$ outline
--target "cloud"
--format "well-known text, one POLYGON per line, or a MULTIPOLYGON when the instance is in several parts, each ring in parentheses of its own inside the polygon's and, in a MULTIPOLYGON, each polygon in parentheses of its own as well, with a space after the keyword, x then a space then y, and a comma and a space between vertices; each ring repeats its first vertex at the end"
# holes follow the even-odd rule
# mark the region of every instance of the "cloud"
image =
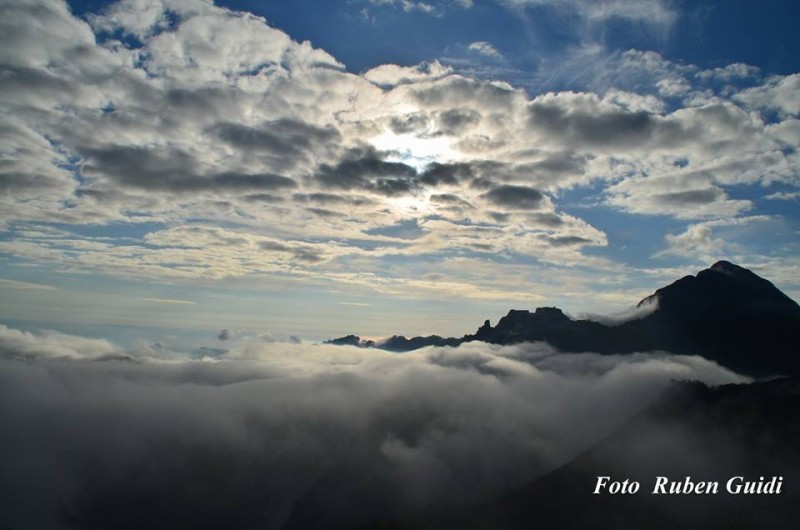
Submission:
POLYGON ((728 218, 753 209, 753 204, 750 200, 732 199, 719 187, 713 184, 713 173, 700 171, 680 171, 653 178, 639 177, 625 180, 608 188, 609 195, 608 202, 625 210, 642 213, 670 215, 680 219, 728 218))
POLYGON ((85 149, 86 162, 83 167, 85 174, 91 177, 104 176, 124 186, 148 190, 181 193, 204 191, 223 191, 234 192, 243 191, 291 189, 297 187, 296 182, 288 177, 272 174, 246 174, 235 172, 229 172, 206 175, 199 172, 196 160, 187 152, 166 147, 150 148, 127 146, 108 146, 101 149, 85 149))
POLYGON ((577 16, 590 23, 603 23, 616 19, 658 26, 670 27, 678 18, 677 12, 667 3, 660 0, 577 0, 498 0, 498 2, 510 8, 519 10, 530 7, 544 7, 565 12, 577 16))
POLYGON ((519 186, 505 185, 493 189, 480 197, 496 205, 506 207, 513 210, 538 210, 545 198, 543 194, 538 190, 533 188, 519 186))
POLYGON ((376 5, 391 5, 400 8, 407 13, 413 11, 421 11, 425 13, 431 14, 436 12, 436 7, 429 3, 410 0, 369 0, 370 3, 376 5))
MULTIPOLYGON (((15 51, 1 51, 0 105, 5 118, 0 135, 8 153, 0 167, 1 252, 18 262, 55 264, 67 271, 153 279, 226 278, 260 275, 289 281, 328 280, 396 294, 401 286, 432 286, 396 262, 424 256, 443 269, 454 255, 504 256, 495 267, 507 271, 521 255, 548 264, 600 264, 586 248, 608 245, 601 219, 590 224, 565 199, 574 191, 589 202, 634 216, 666 216, 697 221, 734 218, 759 207, 749 190, 762 185, 795 186, 799 167, 794 76, 767 77, 738 63, 714 72, 670 62, 655 52, 612 52, 592 41, 575 50, 566 76, 578 75, 580 90, 539 93, 496 80, 470 77, 436 61, 413 66, 381 65, 360 74, 350 73, 331 55, 268 25, 263 18, 197 1, 116 2, 85 20, 72 16, 64 1, 8 1, 1 29, 15 51), (135 232, 135 237, 92 237, 83 225, 97 225, 109 233, 135 232), (414 239, 390 237, 397 226, 418 226, 414 239), (57 222, 67 234, 53 235, 28 229, 57 222)), ((661 2, 573 2, 557 7, 546 2, 516 2, 516 7, 558 9, 587 21, 669 21, 671 9, 661 2)), ((486 281, 451 268, 447 281, 461 293, 480 293, 486 281)), ((484 291, 519 296, 499 283, 484 291)), ((472 52, 492 52, 479 40, 472 52)))
POLYGON ((27 290, 56 291, 60 289, 50 285, 27 282, 23 282, 14 280, 0 278, 0 288, 27 290))
POLYGON ((217 339, 221 341, 225 341, 230 340, 236 335, 228 329, 222 329, 217 336, 217 339))
POLYGON ((589 313, 578 316, 581 319, 590 320, 595 322, 599 322, 608 326, 614 326, 622 324, 626 322, 641 319, 655 312, 658 308, 658 298, 649 296, 635 306, 613 314, 607 315, 602 315, 589 313))
POLYGON ((435 80, 446 76, 452 73, 452 69, 448 68, 437 61, 432 62, 424 62, 419 65, 407 67, 391 64, 380 65, 369 70, 363 74, 364 78, 375 84, 389 88, 395 86, 429 80, 435 80))
POLYGON ((30 360, 87 359, 117 358, 123 356, 123 350, 116 345, 104 339, 96 339, 70 335, 50 330, 41 331, 36 333, 22 331, 0 324, 0 359, 30 360))
POLYGON ((323 163, 315 179, 325 188, 368 191, 387 196, 408 194, 414 187, 414 179, 416 171, 412 166, 399 162, 387 162, 373 149, 354 149, 342 160, 334 166, 323 163))
POLYGON ((172 299, 152 298, 140 298, 141 301, 150 302, 160 304, 186 305, 195 305, 196 302, 185 300, 172 299))
POLYGON ((764 199, 773 200, 796 200, 800 198, 800 192, 777 192, 764 196, 764 199))
POLYGON ((756 78, 761 75, 761 70, 754 66, 742 63, 733 63, 723 67, 699 72, 697 75, 698 79, 711 80, 722 82, 730 82, 739 79, 756 78))
POLYGON ((763 223, 771 220, 770 216, 749 216, 728 220, 720 220, 708 221, 689 225, 684 232, 677 234, 667 234, 665 237, 668 247, 656 253, 654 257, 660 257, 672 255, 702 260, 706 262, 711 262, 727 254, 736 247, 722 237, 714 238, 713 235, 715 230, 733 227, 741 227, 755 223, 763 223))
POLYGON ((774 76, 761 86, 751 88, 735 95, 735 99, 749 106, 761 109, 775 110, 783 117, 795 117, 800 116, 800 97, 798 93, 800 89, 800 73, 787 76, 774 76))
POLYGON ((343 529, 370 520, 407 519, 411 512, 421 519, 459 510, 522 485, 578 454, 658 395, 674 379, 697 379, 716 384, 743 379, 701 358, 650 354, 615 356, 560 354, 543 345, 499 347, 478 343, 399 355, 357 348, 254 342, 240 345, 218 361, 160 360, 158 350, 141 351, 135 362, 101 359, 104 353, 121 351, 104 341, 54 334, 25 334, 4 327, 0 329, 0 395, 0 420, 6 428, 0 460, 6 478, 0 486, 0 504, 8 525, 58 527, 72 525, 129 528, 158 525, 204 527, 224 520, 227 528, 294 525, 343 529), (85 351, 78 361, 63 361, 63 352, 85 351))
POLYGON ((469 44, 468 49, 486 57, 493 59, 503 59, 503 55, 490 43, 485 41, 476 41, 469 44))
MULTIPOLYGON (((437 0, 429 2, 425 2, 416 0, 367 0, 371 5, 378 6, 389 6, 400 9, 406 13, 419 12, 435 16, 442 16, 447 10, 455 8, 466 9, 473 8, 474 0, 437 0)), ((362 13, 369 18, 369 12, 365 9, 362 13)))

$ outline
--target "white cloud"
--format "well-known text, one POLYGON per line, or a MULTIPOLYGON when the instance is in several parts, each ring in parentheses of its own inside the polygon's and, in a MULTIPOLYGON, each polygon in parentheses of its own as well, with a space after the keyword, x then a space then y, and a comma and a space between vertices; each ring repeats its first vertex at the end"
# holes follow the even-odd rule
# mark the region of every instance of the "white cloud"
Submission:
POLYGON ((764 196, 764 199, 773 200, 796 200, 800 199, 800 192, 777 192, 764 196))
POLYGON ((476 41, 469 44, 468 49, 477 53, 484 56, 488 57, 492 59, 503 59, 503 55, 490 43, 485 41, 476 41))
POLYGON ((739 79, 756 78, 761 75, 761 70, 754 66, 742 63, 733 63, 724 67, 698 72, 697 77, 704 80, 714 80, 724 82, 730 82, 739 79))
POLYGON ((54 291, 59 290, 58 288, 50 285, 36 283, 16 281, 17 280, 4 279, 0 278, 0 288, 27 290, 33 290, 54 291))
POLYGON ((754 223, 764 222, 772 220, 769 216, 760 216, 757 215, 726 220, 716 220, 693 224, 689 225, 683 233, 666 235, 667 248, 656 253, 654 257, 660 257, 672 255, 688 258, 702 262, 709 263, 734 253, 738 248, 736 244, 728 239, 720 237, 714 238, 714 229, 734 227, 740 227, 754 223))
POLYGON ((576 456, 660 394, 675 379, 701 380, 714 385, 746 380, 702 358, 649 353, 620 356, 557 353, 541 343, 502 348, 478 343, 443 349, 431 348, 401 355, 346 347, 251 342, 238 344, 219 360, 190 360, 156 346, 126 353, 102 340, 55 334, 28 334, 0 326, 0 420, 8 432, 0 458, 6 479, 0 486, 0 505, 5 516, 25 526, 55 527, 65 505, 73 516, 96 521, 103 527, 119 527, 120 518, 136 513, 145 526, 152 526, 149 516, 157 514, 160 524, 199 526, 210 520, 239 521, 243 513, 262 526, 281 526, 294 517, 322 512, 327 516, 345 514, 337 526, 350 527, 369 505, 386 506, 382 519, 429 515, 473 504, 520 486, 576 456), (73 361, 64 360, 79 350, 85 352, 73 361), (35 473, 36 481, 23 480, 35 473))
POLYGON ((405 12, 420 11, 430 14, 433 14, 438 12, 436 7, 430 3, 411 0, 369 0, 370 3, 374 5, 391 5, 400 8, 405 12))
POLYGON ((120 356, 124 353, 120 347, 106 340, 83 337, 47 330, 36 333, 22 331, 0 324, 0 358, 25 360, 92 359, 120 356))
POLYGON ((141 298, 138 300, 154 303, 161 304, 184 305, 195 305, 196 302, 185 300, 172 299, 152 298, 141 298))
MULTIPOLYGON (((1 27, 12 46, 0 51, 0 60, 10 73, 1 79, 0 104, 3 110, 0 215, 8 232, 0 250, 21 260, 53 264, 68 272, 95 272, 152 279, 216 279, 256 275, 351 282, 392 292, 454 289, 469 296, 514 296, 512 288, 499 282, 482 292, 482 280, 452 271, 446 282, 422 281, 410 269, 398 276, 364 275, 359 262, 390 275, 401 269, 387 262, 425 256, 439 263, 454 256, 495 256, 509 261, 496 267, 505 270, 520 255, 550 264, 595 263, 585 249, 609 244, 603 229, 561 209, 560 198, 567 190, 597 186, 593 200, 634 215, 665 215, 683 219, 726 219, 752 210, 753 201, 730 194, 730 187, 777 183, 796 186, 799 164, 794 76, 751 80, 755 86, 729 96, 696 84, 703 78, 695 67, 675 65, 654 52, 607 53, 601 45, 576 50, 577 63, 598 76, 597 91, 529 94, 504 82, 473 79, 435 61, 415 66, 381 65, 360 75, 349 73, 330 53, 293 40, 258 17, 191 0, 118 2, 87 23, 71 16, 65 2, 9 2, 1 27), (75 229, 59 235, 27 232, 28 222, 74 225, 157 223, 145 236, 105 239, 77 235, 75 229), (528 201, 509 201, 509 190, 523 190, 528 201), (142 47, 114 38, 122 34, 137 37, 142 47), (630 87, 613 88, 613 79, 629 80, 630 87), (777 109, 778 119, 764 117, 777 109)), ((658 2, 570 2, 565 9, 579 10, 590 20, 630 19, 669 21, 668 9, 658 2)), ((475 42, 472 51, 493 54, 490 43, 475 42)), ((724 75, 745 75, 747 68, 733 64, 724 75)))
POLYGON ((787 76, 774 76, 761 86, 748 89, 735 95, 734 99, 759 110, 776 110, 783 118, 800 116, 800 73, 787 76))
POLYGON ((399 85, 439 79, 444 77, 453 73, 451 69, 436 61, 429 63, 423 63, 417 66, 405 67, 392 64, 386 64, 375 67, 362 74, 364 78, 378 85, 389 87, 394 87, 399 85))

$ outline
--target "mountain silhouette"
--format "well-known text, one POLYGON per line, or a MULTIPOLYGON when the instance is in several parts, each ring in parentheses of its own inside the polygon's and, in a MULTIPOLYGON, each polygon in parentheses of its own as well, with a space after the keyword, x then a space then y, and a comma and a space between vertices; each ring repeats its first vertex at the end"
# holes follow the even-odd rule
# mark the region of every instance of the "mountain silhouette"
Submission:
POLYGON ((699 355, 740 373, 757 376, 800 375, 800 358, 797 354, 800 325, 800 306, 765 279, 744 268, 726 261, 720 261, 694 276, 686 276, 663 288, 639 302, 638 308, 655 307, 652 311, 641 317, 614 326, 590 320, 574 320, 555 307, 540 307, 534 311, 512 310, 493 327, 488 319, 474 334, 459 338, 394 336, 382 342, 364 343, 356 336, 328 341, 333 344, 353 344, 395 351, 408 351, 427 346, 455 346, 464 342, 477 341, 505 345, 527 342, 544 341, 565 352, 591 351, 607 354, 660 350, 686 355, 699 355))
POLYGON ((599 528, 630 529, 715 528, 738 529, 763 528, 789 528, 800 519, 800 430, 800 380, 788 378, 766 382, 710 388, 701 383, 676 383, 657 400, 617 429, 609 436, 568 463, 521 488, 481 507, 465 521, 454 524, 452 528, 520 530, 534 527, 544 529, 599 528), (725 488, 726 482, 733 476, 743 476, 748 480, 769 479, 774 476, 783 479, 780 495, 731 495, 725 488), (687 476, 693 482, 718 481, 718 494, 652 495, 658 475, 683 484, 687 476), (641 488, 635 495, 593 494, 599 476, 610 476, 611 480, 640 482, 641 488))

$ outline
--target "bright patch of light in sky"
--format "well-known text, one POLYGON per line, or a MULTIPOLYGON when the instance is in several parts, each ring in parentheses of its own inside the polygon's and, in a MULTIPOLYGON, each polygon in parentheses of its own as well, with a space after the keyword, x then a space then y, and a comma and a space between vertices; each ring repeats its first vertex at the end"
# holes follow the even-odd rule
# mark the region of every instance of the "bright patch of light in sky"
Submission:
POLYGON ((431 163, 443 163, 456 162, 465 157, 452 147, 452 140, 445 137, 425 137, 410 133, 402 133, 398 134, 391 131, 387 131, 369 140, 371 144, 378 150, 388 152, 387 160, 403 162, 421 171, 431 163))

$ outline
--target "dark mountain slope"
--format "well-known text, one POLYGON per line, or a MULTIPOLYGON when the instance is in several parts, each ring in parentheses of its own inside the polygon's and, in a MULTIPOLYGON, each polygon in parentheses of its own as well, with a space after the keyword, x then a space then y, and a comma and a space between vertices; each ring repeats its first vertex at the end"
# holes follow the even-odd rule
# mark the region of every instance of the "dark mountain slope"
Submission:
POLYGON ((728 385, 712 389, 698 383, 677 384, 658 401, 627 422, 612 435, 568 464, 532 482, 529 486, 481 509, 475 523, 464 528, 510 530, 534 528, 545 529, 598 528, 630 529, 715 528, 738 529, 794 527, 800 520, 800 410, 800 384, 797 380, 786 379, 747 385, 728 385), (687 475, 693 481, 719 481, 717 495, 698 494, 652 495, 656 476, 666 476, 671 480, 684 482, 687 475), (750 481, 777 476, 784 478, 780 495, 731 495, 724 489, 727 479, 741 475, 750 481), (614 480, 638 480, 642 487, 636 495, 593 494, 598 476, 609 476, 614 480))
MULTIPOLYGON (((534 311, 512 310, 493 327, 488 320, 473 334, 458 338, 443 338, 438 336, 405 338, 396 336, 373 346, 394 351, 407 351, 427 346, 454 346, 464 342, 477 341, 506 345, 524 342, 544 341, 564 351, 573 352, 628 353, 638 351, 663 350, 685 355, 700 355, 741 373, 758 376, 785 375, 800 375, 800 306, 769 282, 748 270, 725 261, 721 261, 693 276, 687 276, 657 291, 639 303, 640 307, 646 304, 657 304, 657 309, 644 317, 612 326, 589 320, 573 320, 557 308, 545 307, 534 311)), ((344 341, 336 338, 332 343, 344 341)))
POLYGON ((763 376, 778 373, 798 375, 800 371, 797 352, 800 336, 800 306, 780 291, 771 283, 748 270, 725 261, 721 261, 694 276, 687 276, 658 291, 652 296, 658 302, 658 310, 640 320, 630 321, 614 329, 614 343, 621 352, 627 344, 639 349, 662 349, 676 353, 701 355, 742 373, 763 376))

